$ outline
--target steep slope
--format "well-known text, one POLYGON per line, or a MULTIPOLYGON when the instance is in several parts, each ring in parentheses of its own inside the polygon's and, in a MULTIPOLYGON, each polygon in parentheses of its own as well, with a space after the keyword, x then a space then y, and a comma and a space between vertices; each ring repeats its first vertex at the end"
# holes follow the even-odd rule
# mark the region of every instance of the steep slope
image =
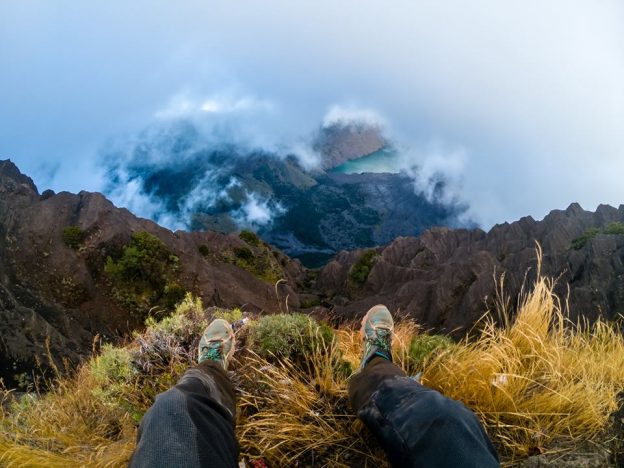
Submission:
POLYGON ((595 213, 585 211, 576 203, 563 210, 554 210, 541 221, 526 217, 514 223, 498 225, 486 233, 479 229, 474 230, 437 228, 427 231, 420 237, 400 237, 385 247, 377 248, 370 262, 374 264, 361 284, 354 280, 353 272, 362 267, 363 251, 343 252, 321 270, 317 285, 327 296, 337 316, 354 317, 376 303, 384 303, 414 318, 422 324, 443 331, 463 331, 475 324, 487 306, 492 309, 497 296, 497 283, 504 272, 505 292, 511 299, 512 309, 523 284, 531 284, 536 275, 536 241, 542 246, 543 255, 542 273, 558 278, 556 291, 561 298, 568 298, 573 321, 581 317, 592 321, 601 316, 611 320, 624 313, 624 223, 624 204, 617 209, 602 204, 595 213))
MULTIPOLYGON (((290 307, 298 307, 298 297, 294 289, 303 278, 303 270, 299 263, 253 239, 247 242, 233 234, 229 236, 211 232, 171 232, 148 220, 138 218, 125 209, 118 209, 101 194, 82 192, 78 194, 45 192, 40 196, 32 180, 25 176, 9 161, 0 162, 0 375, 8 385, 15 383, 18 375, 33 368, 37 362, 47 363, 47 345, 55 358, 67 357, 73 362, 91 349, 95 335, 108 340, 124 335, 143 323, 147 307, 130 309, 126 300, 133 291, 124 291, 125 284, 117 285, 107 268, 108 257, 118 258, 131 242, 135 233, 147 232, 160 241, 173 260, 166 275, 172 277, 179 294, 189 290, 202 298, 207 305, 234 306, 244 305, 249 310, 280 310, 274 284, 267 272, 289 282, 278 287, 281 301, 287 296, 290 307), (63 239, 69 226, 78 234, 71 249, 72 239, 63 239), (254 263, 255 259, 262 260, 262 272, 254 263)), ((166 307, 151 297, 136 297, 139 305, 158 305, 151 313, 158 313, 166 307)), ((153 291, 160 299, 166 291, 153 291)))

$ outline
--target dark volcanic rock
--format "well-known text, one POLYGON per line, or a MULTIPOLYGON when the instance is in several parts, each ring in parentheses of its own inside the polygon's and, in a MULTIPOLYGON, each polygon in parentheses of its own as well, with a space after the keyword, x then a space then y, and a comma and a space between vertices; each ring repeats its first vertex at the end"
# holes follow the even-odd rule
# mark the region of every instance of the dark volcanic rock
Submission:
POLYGON ((346 305, 334 304, 337 316, 354 317, 362 314, 373 304, 384 303, 393 309, 416 318, 420 323, 441 331, 461 333, 472 326, 488 308, 493 308, 497 280, 504 271, 506 290, 514 304, 523 284, 531 285, 536 274, 537 258, 535 241, 539 242, 543 250, 542 273, 558 278, 556 291, 561 298, 569 297, 570 314, 573 321, 582 316, 592 321, 601 316, 611 320, 624 313, 624 235, 597 234, 578 249, 572 248, 572 242, 593 228, 603 229, 612 222, 624 222, 624 205, 618 209, 602 204, 595 213, 585 211, 576 203, 564 210, 554 210, 540 222, 527 217, 510 224, 497 225, 489 231, 439 228, 429 230, 419 237, 400 237, 384 248, 378 248, 379 257, 362 288, 355 288, 348 280, 349 271, 363 251, 341 253, 321 271, 316 285, 330 297, 349 295, 352 300, 346 305))
MULTIPOLYGON (((0 161, 0 376, 8 386, 14 384, 16 375, 32 369, 36 362, 47 363, 46 339, 54 359, 67 358, 75 362, 91 349, 95 335, 109 339, 119 337, 142 325, 112 298, 103 266, 111 246, 122 246, 129 241, 133 232, 146 231, 158 237, 179 259, 179 282, 186 289, 201 297, 205 304, 229 307, 241 306, 254 311, 279 311, 274 285, 259 279, 247 271, 222 260, 218 253, 247 245, 237 236, 209 232, 203 233, 171 232, 148 220, 137 218, 125 209, 118 209, 101 194, 82 192, 78 194, 44 192, 46 196, 40 197, 31 179, 25 176, 9 161, 0 161), (79 249, 70 249, 63 241, 63 229, 68 226, 78 226, 87 234, 79 249), (198 248, 204 244, 210 252, 201 255, 198 248)), ((289 306, 296 309, 300 303, 295 289, 303 277, 303 270, 298 261, 293 261, 276 251, 273 255, 281 261, 282 275, 288 282, 283 288, 281 299, 289 295, 289 306)))

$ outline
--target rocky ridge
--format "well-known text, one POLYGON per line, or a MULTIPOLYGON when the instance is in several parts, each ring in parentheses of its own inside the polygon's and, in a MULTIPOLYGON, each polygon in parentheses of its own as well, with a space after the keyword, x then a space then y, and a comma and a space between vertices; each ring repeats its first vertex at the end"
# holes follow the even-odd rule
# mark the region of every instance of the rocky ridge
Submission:
POLYGON ((319 272, 318 288, 330 296, 334 313, 341 317, 354 317, 374 304, 385 303, 392 309, 415 318, 427 327, 460 335, 473 325, 487 309, 494 309, 498 282, 504 273, 505 293, 510 299, 512 309, 523 286, 532 284, 537 268, 537 242, 543 251, 542 274, 557 278, 556 293, 567 302, 572 321, 582 318, 591 322, 600 317, 612 320, 624 315, 624 224, 624 204, 617 209, 603 204, 594 212, 584 211, 576 202, 564 210, 554 210, 541 221, 526 217, 516 222, 497 225, 487 233, 479 229, 459 229, 437 228, 429 230, 419 237, 400 237, 386 246, 375 249, 375 262, 363 285, 355 285, 348 277, 365 250, 340 253, 319 272), (611 226, 611 232, 605 233, 606 226, 611 226))

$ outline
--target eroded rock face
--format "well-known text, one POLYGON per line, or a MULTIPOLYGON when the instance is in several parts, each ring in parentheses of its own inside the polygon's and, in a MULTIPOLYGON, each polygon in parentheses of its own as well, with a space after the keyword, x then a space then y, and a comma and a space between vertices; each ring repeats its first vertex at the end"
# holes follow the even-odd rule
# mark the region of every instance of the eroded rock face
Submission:
POLYGON ((540 222, 527 217, 510 224, 497 225, 489 231, 439 228, 429 230, 419 237, 402 237, 378 250, 379 256, 363 287, 354 287, 348 280, 350 270, 363 251, 342 253, 320 271, 318 285, 329 297, 352 298, 346 305, 334 304, 336 316, 355 318, 377 303, 385 303, 392 309, 411 316, 426 326, 442 331, 462 334, 474 324, 488 308, 493 309, 497 280, 505 272, 505 290, 514 304, 523 284, 530 286, 535 278, 537 265, 536 240, 543 249, 542 273, 558 278, 556 291, 561 298, 567 297, 569 287, 569 304, 572 321, 582 316, 592 321, 601 316, 611 320, 624 313, 624 235, 597 234, 578 249, 572 248, 572 242, 592 228, 602 229, 613 222, 624 222, 624 204, 617 209, 602 204, 595 213, 585 211, 576 203, 564 210, 554 210, 540 222))
MULTIPOLYGON (((15 384, 16 376, 33 368, 38 360, 45 368, 48 361, 46 345, 59 365, 62 357, 74 362, 92 349, 92 341, 96 335, 106 340, 118 337, 141 325, 140 321, 132 317, 112 296, 109 283, 103 269, 109 249, 127 244, 135 231, 146 231, 160 239, 179 260, 179 282, 186 289, 201 297, 205 304, 227 307, 242 306, 251 311, 279 311, 274 285, 260 279, 244 269, 223 261, 218 253, 247 246, 238 236, 206 232, 171 232, 150 221, 136 217, 126 210, 117 208, 101 194, 82 192, 78 194, 47 192, 41 197, 32 181, 21 173, 11 161, 0 161, 0 375, 7 385, 15 384), (63 230, 68 226, 78 226, 86 235, 78 249, 72 249, 63 243, 63 230), (203 255, 198 249, 205 245, 203 255)), ((273 255, 281 266, 281 274, 289 283, 279 285, 280 301, 288 295, 291 309, 300 306, 295 289, 303 277, 304 271, 300 264, 275 251, 273 255)))

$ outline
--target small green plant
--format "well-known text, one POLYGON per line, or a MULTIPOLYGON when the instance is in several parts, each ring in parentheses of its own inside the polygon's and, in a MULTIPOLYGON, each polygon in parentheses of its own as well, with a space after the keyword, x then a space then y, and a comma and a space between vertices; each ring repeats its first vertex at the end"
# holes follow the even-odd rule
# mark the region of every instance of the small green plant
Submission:
POLYGON ((92 360, 89 364, 91 373, 99 384, 106 385, 124 383, 130 379, 133 373, 133 369, 130 352, 125 348, 121 348, 115 347, 109 344, 105 344, 102 348, 101 354, 92 360))
POLYGON ((130 383, 136 372, 133 366, 130 352, 125 348, 116 347, 106 343, 102 348, 100 355, 92 359, 88 364, 90 372, 96 383, 91 392, 95 399, 108 406, 121 408, 124 406, 123 395, 130 392, 130 383))
POLYGON ((244 241, 248 244, 252 246, 259 246, 260 244, 260 240, 256 233, 252 231, 248 230, 244 230, 239 233, 239 238, 244 241))
POLYGON ((307 315, 295 313, 296 314, 279 314, 264 316, 254 323, 252 330, 252 340, 254 344, 254 348, 259 355, 265 357, 288 358, 294 360, 305 358, 305 355, 320 346, 328 346, 334 338, 334 331, 327 325, 318 323, 307 315))
POLYGON ((187 292, 185 288, 175 281, 170 281, 164 287, 161 301, 163 306, 167 309, 171 309, 175 307, 185 296, 187 292))
POLYGON ((229 322, 229 323, 233 323, 239 321, 243 319, 243 311, 239 308, 235 308, 231 310, 225 309, 216 309, 213 315, 214 319, 220 318, 218 319, 223 319, 229 322))
POLYGON ((442 335, 418 334, 413 336, 410 342, 409 353, 408 352, 409 358, 413 365, 418 369, 422 369, 424 365, 429 358, 443 350, 453 347, 454 343, 449 337, 442 335))
POLYGON ((145 322, 147 334, 168 337, 164 341, 174 342, 179 340, 179 336, 191 336, 200 334, 209 323, 203 311, 203 305, 201 299, 187 292, 184 298, 170 315, 159 320, 153 317, 148 317, 145 322))
POLYGON ((321 301, 319 297, 315 297, 306 300, 302 300, 300 305, 301 309, 305 309, 315 307, 321 305, 321 301))
POLYGON ((68 226, 63 229, 62 238, 63 242, 69 247, 73 249, 78 249, 86 238, 86 232, 78 226, 68 226))
POLYGON ((362 286, 366 281, 370 272, 376 261, 377 257, 376 251, 373 249, 369 249, 361 255, 357 261, 351 268, 349 272, 349 279, 358 286, 362 286))
POLYGON ((210 250, 208 246, 205 244, 203 244, 198 247, 198 249, 199 253, 203 256, 206 257, 210 254, 210 250))
POLYGON ((596 228, 589 228, 581 237, 577 238, 572 241, 571 248, 575 250, 579 250, 589 241, 599 234, 600 230, 596 228))

